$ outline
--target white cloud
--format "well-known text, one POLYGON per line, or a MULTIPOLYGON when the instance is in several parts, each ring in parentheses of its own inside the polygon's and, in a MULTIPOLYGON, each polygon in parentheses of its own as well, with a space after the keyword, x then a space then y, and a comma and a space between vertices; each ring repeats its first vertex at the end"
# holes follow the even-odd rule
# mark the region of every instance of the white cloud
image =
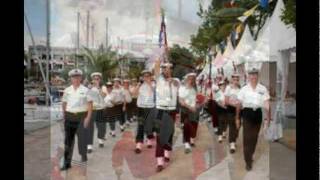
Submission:
MULTIPOLYGON (((66 46, 73 47, 75 44, 75 37, 77 17, 77 11, 81 13, 81 20, 80 32, 81 36, 80 40, 82 45, 85 45, 86 21, 87 10, 90 9, 90 20, 95 26, 95 44, 105 43, 106 35, 106 17, 109 17, 109 34, 111 43, 116 44, 117 42, 117 37, 128 37, 140 34, 144 34, 146 31, 146 15, 147 13, 149 18, 148 23, 148 35, 158 36, 160 26, 157 11, 160 7, 156 7, 155 1, 149 0, 68 0, 54 0, 52 6, 53 12, 57 14, 52 18, 56 21, 51 24, 51 46, 66 46)), ((172 2, 172 1, 163 1, 163 7, 167 9, 168 15, 167 30, 169 45, 176 42, 189 42, 191 34, 196 32, 197 27, 200 23, 195 13, 198 9, 197 3, 183 3, 184 10, 182 19, 173 16, 178 12, 168 12, 178 8, 168 8, 172 2), (187 18, 186 15, 190 15, 187 18)), ((173 2, 177 4, 177 0, 173 2)))

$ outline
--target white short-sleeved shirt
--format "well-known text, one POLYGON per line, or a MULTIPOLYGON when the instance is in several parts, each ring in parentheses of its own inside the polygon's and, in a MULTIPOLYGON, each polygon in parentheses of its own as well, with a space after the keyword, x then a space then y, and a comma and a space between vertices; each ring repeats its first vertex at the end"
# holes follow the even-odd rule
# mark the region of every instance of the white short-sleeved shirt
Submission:
POLYGON ((181 98, 187 105, 192 107, 195 108, 196 106, 196 97, 197 93, 195 89, 193 88, 188 88, 184 86, 181 86, 179 89, 179 98, 181 98))
POLYGON ((237 97, 240 102, 242 103, 242 107, 245 108, 254 108, 252 109, 262 108, 264 107, 264 103, 265 101, 270 99, 270 96, 268 91, 267 88, 259 83, 257 85, 255 89, 253 89, 249 83, 240 89, 240 90, 237 97))
POLYGON ((224 93, 226 97, 229 97, 229 101, 234 103, 238 102, 238 101, 237 97, 240 90, 240 88, 234 88, 230 85, 229 84, 226 88, 225 93, 224 93))
POLYGON ((215 101, 219 102, 223 104, 225 104, 225 92, 221 91, 223 90, 218 90, 215 94, 215 101))
POLYGON ((107 91, 105 98, 104 96, 104 107, 110 108, 115 106, 114 105, 112 102, 114 102, 115 97, 114 99, 114 93, 110 92, 112 93, 108 93, 107 91))
POLYGON ((101 94, 101 92, 100 94, 101 89, 96 87, 92 87, 90 91, 90 93, 93 99, 93 109, 98 110, 100 110, 104 108, 104 99, 101 94))
POLYGON ((164 75, 161 75, 157 78, 156 89, 156 105, 157 109, 168 110, 175 110, 177 105, 178 87, 174 85, 173 81, 172 83, 171 81, 171 88, 169 82, 162 76, 164 75))
POLYGON ((64 90, 64 93, 62 98, 62 102, 66 102, 67 103, 66 107, 66 111, 68 112, 75 113, 84 112, 88 111, 88 102, 92 102, 93 100, 93 99, 89 92, 89 89, 82 85, 81 85, 75 90, 73 86, 72 85, 70 86, 64 90))
POLYGON ((125 94, 122 88, 113 88, 112 92, 110 93, 112 93, 114 97, 114 101, 116 104, 120 104, 124 103, 125 99, 125 94))
POLYGON ((132 98, 129 90, 127 89, 123 89, 123 92, 125 100, 127 103, 131 103, 132 102, 132 98))
POLYGON ((137 106, 143 108, 153 108, 155 106, 154 93, 154 86, 156 85, 152 84, 151 86, 146 83, 144 83, 140 86, 139 90, 139 94, 137 100, 137 106))

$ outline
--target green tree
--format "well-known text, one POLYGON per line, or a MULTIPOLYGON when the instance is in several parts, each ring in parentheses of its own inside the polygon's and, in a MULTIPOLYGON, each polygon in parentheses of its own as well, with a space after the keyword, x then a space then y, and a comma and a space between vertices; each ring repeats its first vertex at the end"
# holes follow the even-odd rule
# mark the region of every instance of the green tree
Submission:
POLYGON ((101 72, 103 76, 103 80, 105 81, 110 78, 115 77, 118 65, 117 52, 112 50, 111 51, 111 47, 109 47, 104 50, 100 49, 96 51, 91 50, 85 47, 84 48, 85 53, 83 54, 85 58, 89 61, 88 74, 88 75, 95 71, 101 72))
POLYGON ((175 44, 174 44, 172 48, 169 49, 169 53, 168 57, 170 61, 174 66, 173 76, 181 79, 184 75, 188 73, 192 70, 196 70, 195 69, 197 65, 196 63, 196 59, 194 56, 191 51, 184 47, 180 47, 179 45, 175 44))
MULTIPOLYGON (((194 52, 201 57, 205 57, 208 52, 208 48, 218 44, 227 38, 235 27, 242 23, 237 18, 243 15, 243 13, 259 3, 255 0, 239 0, 234 3, 236 4, 230 7, 229 1, 221 0, 212 0, 211 4, 208 8, 208 10, 203 10, 200 4, 199 7, 198 16, 202 18, 203 22, 198 29, 197 33, 191 36, 191 47, 194 52)), ((249 17, 246 21, 252 33, 256 38, 260 30, 263 26, 266 19, 272 12, 275 6, 275 2, 270 2, 268 8, 264 9, 259 6, 256 10, 257 13, 255 13, 249 17)))
POLYGON ((287 0, 283 3, 285 3, 285 9, 282 9, 282 12, 281 19, 286 25, 290 25, 294 28, 296 29, 296 1, 294 0, 287 0))

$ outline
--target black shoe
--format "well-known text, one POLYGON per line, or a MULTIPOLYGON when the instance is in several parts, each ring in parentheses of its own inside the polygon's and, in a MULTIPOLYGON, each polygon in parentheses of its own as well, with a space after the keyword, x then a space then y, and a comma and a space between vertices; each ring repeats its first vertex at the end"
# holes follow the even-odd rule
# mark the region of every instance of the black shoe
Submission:
POLYGON ((82 155, 81 160, 83 162, 87 162, 87 155, 82 155))
POLYGON ((114 134, 112 134, 112 137, 116 137, 116 135, 114 134))
POLYGON ((170 158, 166 157, 164 159, 165 162, 170 162, 170 158))
POLYGON ((136 154, 140 154, 141 153, 141 149, 137 148, 136 147, 135 152, 136 154))
POLYGON ((158 165, 157 168, 158 169, 155 171, 160 172, 163 170, 163 166, 162 165, 158 165))
POLYGON ((66 163, 59 169, 62 171, 64 171, 70 168, 71 168, 71 167, 70 163, 66 163))
POLYGON ((246 164, 246 170, 249 171, 252 169, 252 165, 250 164, 246 164))
POLYGON ((185 154, 187 154, 191 152, 191 149, 187 148, 185 150, 185 154))
POLYGON ((193 143, 189 144, 192 146, 190 147, 195 147, 195 144, 193 143))
POLYGON ((232 154, 235 153, 235 149, 230 149, 230 153, 232 154))
POLYGON ((104 147, 104 144, 99 144, 99 147, 102 148, 104 147))
POLYGON ((151 149, 152 147, 152 145, 147 145, 147 148, 151 149))
POLYGON ((92 153, 92 149, 88 149, 87 152, 88 154, 92 153))

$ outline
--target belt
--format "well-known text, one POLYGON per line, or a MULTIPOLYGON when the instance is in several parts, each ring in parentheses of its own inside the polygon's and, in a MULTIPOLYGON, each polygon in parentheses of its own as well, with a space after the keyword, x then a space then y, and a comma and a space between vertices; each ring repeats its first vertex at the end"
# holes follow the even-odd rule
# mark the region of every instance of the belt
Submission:
POLYGON ((246 107, 242 110, 250 110, 254 111, 261 110, 261 108, 255 107, 257 108, 252 108, 246 107))
POLYGON ((74 115, 82 115, 87 113, 87 111, 83 112, 66 112, 67 114, 74 115))

